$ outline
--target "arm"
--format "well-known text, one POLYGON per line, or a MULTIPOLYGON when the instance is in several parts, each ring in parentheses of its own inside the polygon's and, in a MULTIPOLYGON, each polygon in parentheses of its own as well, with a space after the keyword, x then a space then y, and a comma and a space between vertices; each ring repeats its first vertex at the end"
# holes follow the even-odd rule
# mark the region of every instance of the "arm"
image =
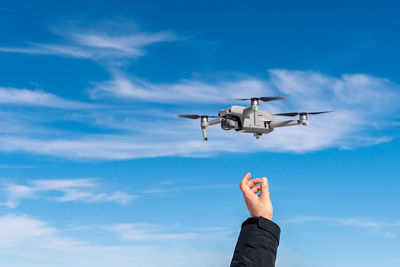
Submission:
POLYGON ((276 258, 277 250, 279 244, 280 232, 279 226, 272 222, 272 218, 273 210, 269 195, 268 182, 266 178, 261 179, 257 178, 250 181, 251 174, 249 172, 243 179, 240 186, 248 209, 251 217, 245 221, 242 225, 241 233, 237 242, 232 260, 231 267, 247 266, 262 267, 274 267, 276 258), (261 191, 260 195, 256 194, 261 191))
POLYGON ((289 120, 287 121, 272 121, 269 123, 269 127, 272 128, 284 127, 289 126, 293 126, 300 125, 302 122, 299 120, 289 120))

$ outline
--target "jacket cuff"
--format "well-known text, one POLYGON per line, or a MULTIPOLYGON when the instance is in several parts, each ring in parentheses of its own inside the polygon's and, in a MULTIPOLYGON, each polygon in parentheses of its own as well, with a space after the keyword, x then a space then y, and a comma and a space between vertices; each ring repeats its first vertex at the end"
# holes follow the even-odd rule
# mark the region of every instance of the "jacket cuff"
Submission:
POLYGON ((263 217, 251 217, 242 223, 242 228, 247 225, 252 224, 256 224, 259 229, 262 229, 269 232, 271 234, 272 234, 279 244, 280 236, 281 229, 280 228, 277 224, 270 220, 263 217))

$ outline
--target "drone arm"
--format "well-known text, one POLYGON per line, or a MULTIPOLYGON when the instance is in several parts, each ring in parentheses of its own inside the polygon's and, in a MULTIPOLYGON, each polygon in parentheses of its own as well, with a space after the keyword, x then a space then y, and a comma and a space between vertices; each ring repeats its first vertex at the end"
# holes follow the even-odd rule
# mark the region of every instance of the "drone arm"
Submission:
POLYGON ((221 118, 218 118, 214 119, 210 121, 208 121, 206 126, 204 127, 206 127, 210 126, 215 125, 221 122, 222 119, 221 118))
POLYGON ((203 140, 206 141, 208 140, 206 131, 206 127, 208 127, 220 123, 222 119, 221 118, 217 118, 210 121, 207 120, 207 118, 202 118, 201 123, 201 129, 203 137, 203 140))
POLYGON ((299 120, 288 120, 286 121, 272 121, 269 123, 269 127, 272 128, 284 127, 291 126, 295 126, 303 123, 299 120))

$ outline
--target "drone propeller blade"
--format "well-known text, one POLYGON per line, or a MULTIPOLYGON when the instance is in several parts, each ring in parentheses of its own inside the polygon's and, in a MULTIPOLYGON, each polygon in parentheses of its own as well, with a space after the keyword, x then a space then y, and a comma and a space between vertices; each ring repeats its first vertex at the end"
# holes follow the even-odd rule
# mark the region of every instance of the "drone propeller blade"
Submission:
POLYGON ((285 96, 281 96, 279 97, 261 97, 258 99, 265 102, 269 101, 280 100, 284 100, 288 98, 285 96))
POLYGON ((291 117, 298 115, 314 115, 326 113, 333 112, 331 111, 323 111, 321 112, 297 112, 281 113, 274 114, 272 115, 279 116, 293 116, 291 117))
POLYGON ((324 111, 320 112, 308 112, 307 114, 311 115, 315 115, 320 114, 332 112, 333 111, 324 111))
POLYGON ((179 117, 191 119, 198 119, 203 117, 218 118, 218 116, 201 115, 182 115, 176 114, 175 117, 179 117))
POLYGON ((287 97, 285 96, 280 96, 278 97, 261 97, 245 98, 239 98, 235 100, 239 100, 242 101, 253 100, 259 100, 265 102, 269 101, 278 100, 287 99, 287 97))
POLYGON ((177 115, 179 114, 175 115, 175 117, 178 117, 192 119, 197 119, 201 117, 202 116, 196 115, 177 115))
POLYGON ((280 113, 274 114, 272 115, 281 116, 295 116, 300 114, 297 112, 292 112, 290 113, 280 113))

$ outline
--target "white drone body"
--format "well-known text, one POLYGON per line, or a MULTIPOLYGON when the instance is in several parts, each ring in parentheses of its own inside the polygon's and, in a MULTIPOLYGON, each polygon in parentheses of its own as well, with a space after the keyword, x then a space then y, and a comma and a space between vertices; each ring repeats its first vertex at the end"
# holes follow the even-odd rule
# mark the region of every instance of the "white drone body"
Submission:
POLYGON ((269 101, 281 99, 285 99, 285 97, 259 97, 261 98, 239 99, 242 100, 251 100, 251 106, 249 107, 234 105, 226 109, 219 111, 218 116, 198 115, 175 115, 179 117, 194 119, 201 118, 201 125, 200 123, 204 141, 208 140, 206 131, 206 127, 219 124, 223 130, 231 130, 233 129, 239 132, 246 133, 252 133, 257 139, 264 134, 270 133, 275 129, 273 128, 301 125, 308 126, 309 124, 307 115, 314 115, 328 112, 330 111, 316 112, 295 112, 274 114, 259 110, 259 101, 269 101), (275 121, 273 117, 274 115, 285 116, 294 116, 299 115, 299 119, 297 120, 275 121), (216 118, 209 121, 208 118, 216 118))

